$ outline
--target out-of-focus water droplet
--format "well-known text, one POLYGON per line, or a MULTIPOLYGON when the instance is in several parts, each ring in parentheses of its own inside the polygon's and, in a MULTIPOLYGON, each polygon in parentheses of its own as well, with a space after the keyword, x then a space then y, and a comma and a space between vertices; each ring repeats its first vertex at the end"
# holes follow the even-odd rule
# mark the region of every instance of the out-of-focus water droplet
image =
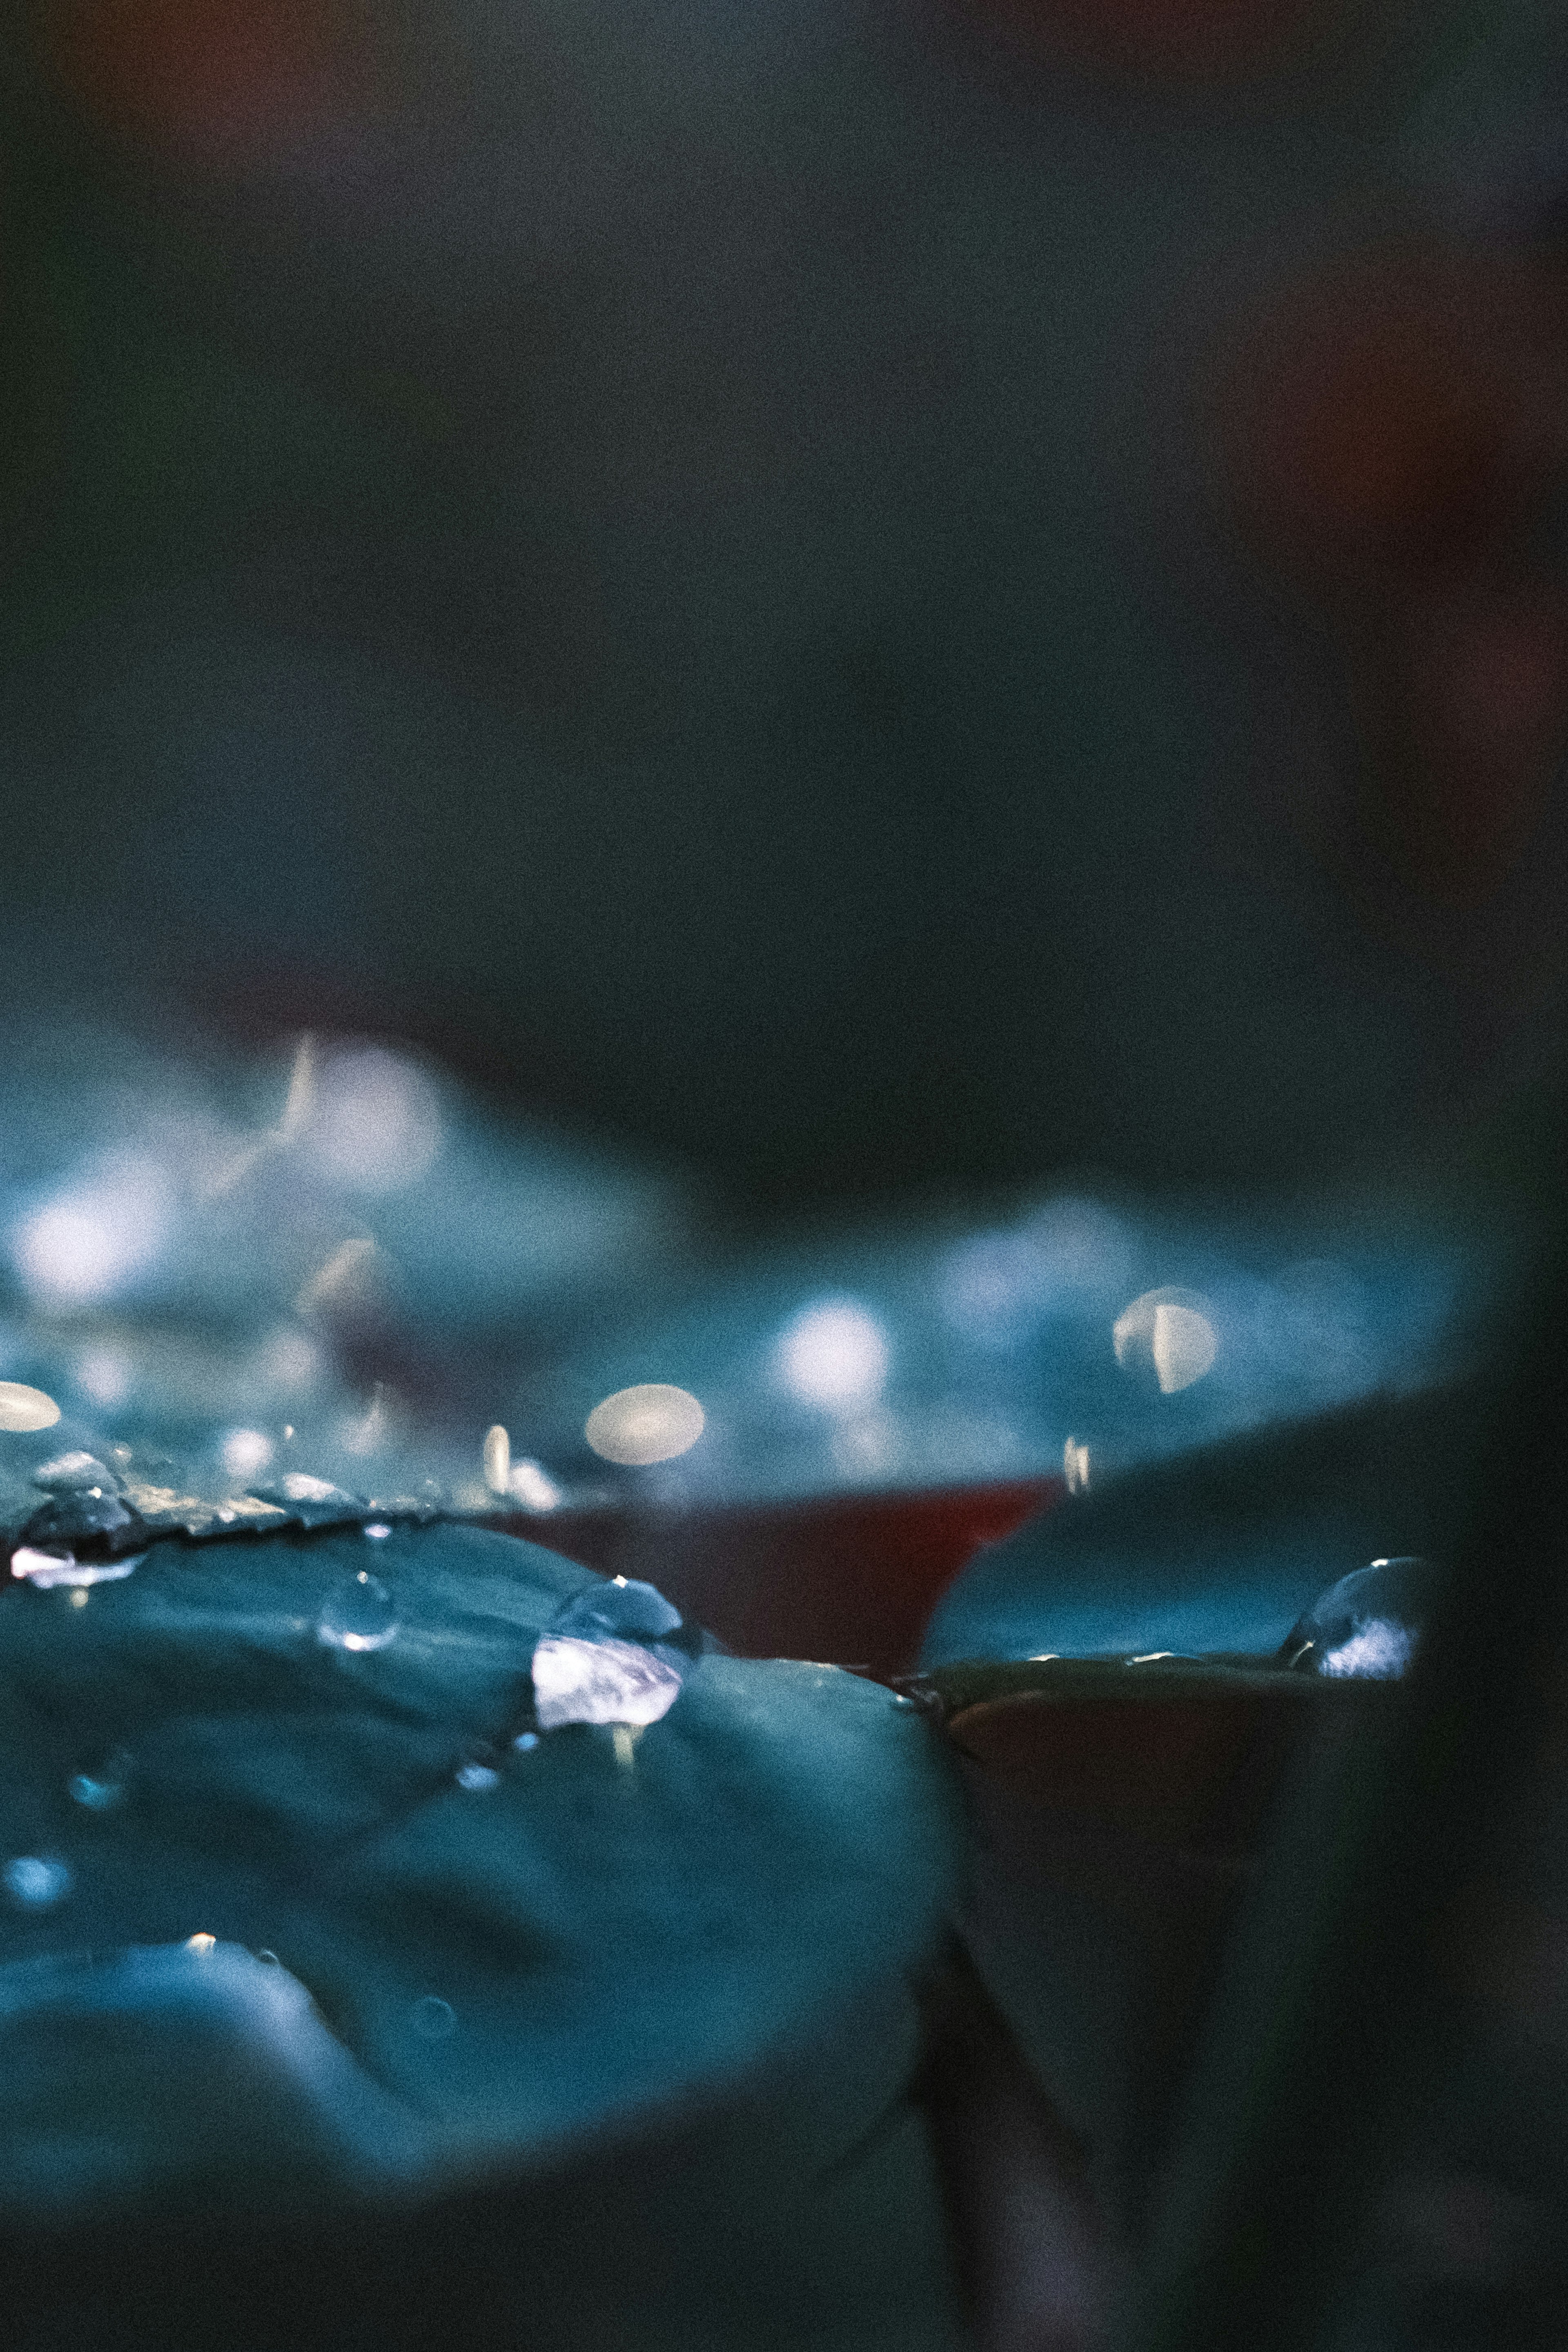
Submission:
POLYGON ((393 1641, 400 1628, 394 1597, 384 1583, 366 1570, 360 1570, 336 1584, 322 1606, 318 1622, 318 1636, 322 1643, 351 1653, 379 1651, 393 1641))
POLYGON ((503 1424, 497 1423, 489 1428, 483 1441, 481 1459, 484 1482, 492 1494, 503 1496, 509 1492, 510 1475, 510 1452, 509 1433, 503 1424))
POLYGON ((20 1382, 0 1381, 0 1430, 17 1433, 37 1432, 51 1426, 60 1419, 60 1408, 46 1392, 20 1382))
POLYGON ((889 1338, 880 1320, 855 1297, 843 1297, 816 1300, 801 1308, 780 1334, 774 1351, 774 1369, 781 1385, 804 1403, 836 1412, 866 1408, 879 1397, 886 1384, 891 1360, 889 1338))
POLYGON ((217 1938, 210 1933, 203 1931, 194 1934, 185 1939, 184 1948, 197 1955, 208 1955, 216 1947, 217 1938))
POLYGON ((377 1521, 367 1524, 363 1531, 366 1538, 374 1540, 384 1540, 392 1535, 391 1526, 384 1522, 377 1521))
POLYGON ((118 1809, 126 1800, 131 1766, 130 1758, 121 1750, 117 1750, 87 1769, 71 1775, 68 1781, 68 1792, 74 1802, 90 1812, 106 1813, 118 1809))
POLYGON ((1117 1318, 1111 1334, 1117 1360, 1126 1371, 1152 1373, 1162 1394, 1173 1394, 1193 1385, 1211 1370, 1218 1352, 1218 1339, 1202 1297, 1173 1287, 1148 1292, 1131 1303, 1117 1318))
POLYGON ((1331 1584, 1298 1621, 1281 1647, 1279 1658, 1298 1670, 1334 1677, 1394 1679, 1405 1673, 1414 1659, 1436 1595, 1438 1574, 1430 1562, 1415 1555, 1379 1559, 1331 1584))
POLYGON ((7 1860, 0 1874, 6 1894, 17 1907, 32 1913, 48 1909, 68 1895, 73 1884, 73 1874, 68 1864, 60 1861, 36 1856, 18 1856, 7 1860))
POLYGON ((33 1485, 47 1492, 65 1493, 89 1490, 94 1487, 111 1488, 118 1483, 106 1465, 87 1451, 75 1450, 55 1458, 35 1469, 31 1475, 33 1485))
POLYGON ((496 1769, 481 1762, 470 1761, 459 1767, 455 1776, 458 1787, 470 1793, 483 1793, 495 1790, 500 1784, 500 1774, 496 1769))
POLYGON ((530 1510, 542 1512, 555 1510, 563 1499, 562 1490, 537 1461, 523 1459, 514 1463, 511 1467, 508 1491, 510 1496, 530 1510))
POLYGON ((246 1481, 254 1478, 271 1463, 275 1451, 274 1443, 264 1433, 249 1428, 236 1428, 226 1433, 219 1445, 219 1459, 226 1473, 236 1479, 246 1481))
POLYGON ((701 1403, 691 1392, 668 1383, 638 1383, 605 1398, 589 1414, 584 1427, 588 1444, 603 1458, 627 1466, 646 1466, 679 1456, 697 1443, 706 1423, 701 1403))
POLYGON ((662 1719, 679 1696, 684 1675, 665 1653, 628 1641, 547 1636, 537 1644, 532 1660, 536 1716, 545 1732, 571 1724, 649 1724, 662 1719))
POLYGON ((518 1753, 529 1753, 537 1748, 540 1744, 539 1735, 532 1732, 524 1732, 518 1735, 511 1743, 514 1751, 518 1753))
POLYGON ((423 2039, 433 2041, 443 2040, 450 2036, 456 2026, 456 2014, 450 2004, 437 1996, 426 1995, 415 2003, 410 2012, 409 2021, 415 2032, 423 2039))
POLYGON ((316 1066, 307 1109, 299 1121, 298 1139, 327 1177, 348 1191, 379 1194, 403 1189, 423 1175, 442 1147, 443 1129, 439 1102, 433 1082, 416 1065, 382 1046, 342 1046, 324 1055, 316 1066))
POLYGON ((1088 1492, 1089 1482, 1089 1454, 1088 1445, 1078 1442, 1070 1435, 1065 1440, 1063 1458, 1064 1479, 1069 1496, 1088 1492))
POLYGON ((76 1609, 83 1609, 88 1605, 89 1595, 85 1589, 74 1589, 68 1592, 68 1601, 70 1606, 76 1609))
POLYGON ((347 1499, 345 1493, 331 1482, 304 1472, 288 1472, 280 1482, 281 1492, 288 1501, 297 1503, 331 1503, 347 1499))
POLYGON ((86 1587, 103 1582, 120 1581, 131 1576, 147 1556, 144 1552, 109 1561, 79 1562, 69 1551, 55 1553, 23 1546, 11 1555, 11 1575, 26 1580, 37 1590, 50 1590, 62 1586, 86 1587))

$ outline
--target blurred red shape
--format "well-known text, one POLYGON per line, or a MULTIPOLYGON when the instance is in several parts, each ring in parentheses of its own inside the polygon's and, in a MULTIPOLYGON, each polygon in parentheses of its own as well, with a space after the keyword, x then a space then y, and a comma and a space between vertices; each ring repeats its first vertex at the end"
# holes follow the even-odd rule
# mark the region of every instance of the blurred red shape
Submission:
POLYGON ((1324 21, 1344 14, 1344 0, 963 0, 1019 49, 1073 58, 1109 68, 1121 77, 1199 81, 1266 68, 1297 49, 1324 21))
POLYGON ((1242 536, 1274 572, 1313 598, 1340 642, 1364 756, 1349 835, 1338 846, 1351 887, 1361 892, 1363 865, 1391 877, 1415 900, 1450 908, 1484 902, 1519 865, 1542 816, 1568 735, 1568 598, 1541 560, 1540 526, 1568 474, 1568 286, 1530 256, 1426 240, 1368 249, 1289 287, 1236 337, 1220 387, 1217 419, 1233 510, 1242 536))
POLYGON ((1045 1476, 959 1488, 819 1497, 795 1502, 665 1509, 621 1504, 548 1514, 498 1514, 491 1522, 605 1573, 643 1577, 741 1655, 809 1657, 891 1675, 913 1664, 930 1616, 942 1594, 979 1547, 1007 1535, 1066 1492, 1060 1478, 1045 1476))
POLYGON ((54 72, 68 94, 109 129, 192 163, 242 162, 312 139, 353 106, 363 67, 354 68, 361 29, 339 0, 58 0, 47 19, 47 46, 54 72))
POLYGON ((1529 519, 1568 454, 1568 309, 1562 288, 1546 273, 1514 256, 1415 243, 1362 252, 1289 287, 1239 334, 1225 369, 1218 404, 1235 508, 1244 534, 1280 570, 1330 592, 1352 592, 1365 570, 1408 572, 1469 560, 1529 519))
POLYGON ((1363 727, 1375 764, 1374 787, 1363 812, 1373 843, 1407 883, 1428 898, 1450 905, 1473 903, 1494 891, 1521 857, 1541 819, 1568 741, 1568 595, 1546 582, 1482 580, 1447 584, 1403 599, 1383 626, 1371 631, 1358 656, 1363 727))

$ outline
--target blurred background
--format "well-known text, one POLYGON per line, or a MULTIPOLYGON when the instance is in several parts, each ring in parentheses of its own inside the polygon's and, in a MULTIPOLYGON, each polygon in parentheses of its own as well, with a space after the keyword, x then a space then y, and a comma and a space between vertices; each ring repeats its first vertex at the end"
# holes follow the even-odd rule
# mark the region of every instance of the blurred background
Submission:
POLYGON ((8 0, 0 215, 0 980, 6 1371, 116 1425, 182 1417, 237 1478, 311 1412, 336 1469, 438 1422, 476 1478, 484 1424, 569 1470, 588 1406, 622 1382, 675 1381, 710 1406, 703 1479, 729 1493, 1069 1472, 1068 1441, 1109 1464, 1452 1371, 1462 1319, 1538 1187, 1537 1105, 1557 1083, 1568 840, 1558 773, 1568 729, 1568 19, 1537 0, 776 0, 763 12, 717 0, 8 0))

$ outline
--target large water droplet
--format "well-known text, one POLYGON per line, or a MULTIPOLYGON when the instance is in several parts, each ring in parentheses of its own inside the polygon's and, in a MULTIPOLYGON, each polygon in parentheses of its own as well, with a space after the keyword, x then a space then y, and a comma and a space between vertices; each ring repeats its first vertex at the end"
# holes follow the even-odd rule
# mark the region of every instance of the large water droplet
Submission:
POLYGON ((547 1730, 569 1722, 644 1724, 658 1720, 669 1708, 705 1643, 700 1629, 686 1625, 679 1611, 651 1583, 618 1577, 595 1582, 573 1597, 557 1612, 534 1654, 533 1674, 538 1721, 547 1730))
POLYGON ((400 1629, 394 1596, 380 1579, 363 1570, 336 1584, 323 1604, 318 1622, 318 1639, 330 1646, 354 1653, 377 1651, 390 1643, 400 1629))
POLYGON ((433 2041, 446 2039, 454 2032, 456 2024, 456 2014, 450 2004, 438 1997, 431 1995, 424 1997, 415 2004, 410 2013, 410 2023, 415 2032, 424 2039, 433 2041))
POLYGON ((1281 1660, 1301 1671, 1336 1677, 1394 1679, 1408 1669, 1422 1636, 1437 1591, 1437 1573, 1427 1560, 1407 1556, 1377 1560, 1331 1585, 1295 1624, 1279 1653, 1281 1660))
POLYGON ((35 1856, 19 1856, 6 1861, 0 1874, 7 1895, 17 1906, 31 1913, 49 1909, 68 1894, 73 1883, 73 1873, 64 1862, 35 1856))

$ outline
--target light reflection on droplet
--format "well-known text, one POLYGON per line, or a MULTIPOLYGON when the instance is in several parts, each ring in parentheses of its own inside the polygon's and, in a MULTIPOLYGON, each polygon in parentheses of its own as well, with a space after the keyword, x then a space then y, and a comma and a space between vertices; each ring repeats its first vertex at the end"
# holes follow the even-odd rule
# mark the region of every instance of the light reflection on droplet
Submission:
POLYGON ((60 1419, 60 1408, 46 1392, 20 1382, 0 1381, 0 1430, 19 1433, 37 1432, 51 1426, 60 1419))
POLYGON ((1127 1370, 1152 1370, 1162 1393, 1173 1394, 1194 1384, 1212 1368, 1217 1355, 1217 1337, 1202 1298, 1190 1292, 1167 1287, 1147 1293, 1131 1302, 1116 1319, 1111 1336, 1118 1362, 1127 1370))
POLYGON ((456 2026, 456 2014, 450 2004, 438 1997, 428 1995, 416 2001, 410 2011, 409 2021, 415 2032, 424 2039, 432 2041, 445 2039, 450 2036, 456 2026))
POLYGON ((323 1603, 318 1622, 318 1638, 324 1644, 354 1654, 379 1651, 392 1642, 400 1629, 395 1601, 387 1587, 367 1570, 361 1570, 339 1581, 323 1603))
POLYGON ((505 1496, 509 1490, 510 1478, 510 1452, 509 1433, 503 1424, 496 1423, 489 1429, 483 1441, 481 1456, 483 1478, 488 1488, 495 1495, 505 1496))
POLYGON ((387 1539, 393 1532, 391 1526, 385 1522, 377 1521, 369 1523, 364 1528, 363 1532, 366 1538, 378 1541, 387 1539))
POLYGON ((131 1576, 147 1556, 144 1552, 110 1560, 92 1563, 79 1562, 70 1552, 54 1553, 22 1546, 11 1555, 11 1575, 26 1580, 36 1589, 46 1591, 60 1587, 88 1587, 98 1583, 120 1581, 131 1576))
POLYGON ((26 1911, 41 1911, 51 1907, 68 1895, 74 1881, 70 1867, 61 1861, 36 1856, 20 1856, 8 1859, 0 1872, 0 1880, 13 1903, 26 1911))
POLYGON ((531 1664, 537 1720, 545 1732, 573 1724, 650 1724, 662 1719, 679 1696, 684 1675, 673 1663, 634 1642, 547 1636, 537 1644, 531 1664))
POLYGON ((226 1474, 240 1481, 251 1479, 271 1463, 275 1450, 273 1443, 263 1432, 247 1428, 230 1430, 222 1439, 219 1448, 219 1458, 226 1474))
POLYGON ((1063 1460, 1064 1478, 1069 1496, 1087 1492, 1089 1485, 1089 1454, 1088 1445, 1078 1442, 1070 1435, 1065 1440, 1063 1460))
POLYGON ((684 1390, 668 1383, 640 1383, 614 1393, 596 1405, 584 1423, 584 1435, 591 1447, 605 1459, 627 1466, 644 1466, 671 1459, 686 1453, 700 1437, 706 1422, 699 1399, 684 1390))
POLYGON ((459 1767, 455 1776, 458 1786, 468 1793, 484 1793, 495 1790, 500 1784, 500 1774, 493 1768, 479 1762, 468 1762, 459 1767))
POLYGON ((790 1392, 804 1402, 834 1411, 863 1407, 876 1401, 886 1384, 891 1358, 889 1341, 880 1321, 854 1298, 827 1298, 805 1306, 787 1323, 775 1346, 774 1363, 778 1379, 790 1392))
POLYGON ((1386 1620, 1373 1620, 1358 1625, 1354 1633, 1338 1646, 1322 1653, 1318 1671, 1326 1676, 1394 1679, 1403 1675, 1411 1663, 1417 1641, 1412 1628, 1386 1620))
POLYGON ((540 1736, 532 1732, 524 1732, 518 1735, 511 1743, 514 1751, 520 1753, 530 1753, 540 1745, 540 1736))

